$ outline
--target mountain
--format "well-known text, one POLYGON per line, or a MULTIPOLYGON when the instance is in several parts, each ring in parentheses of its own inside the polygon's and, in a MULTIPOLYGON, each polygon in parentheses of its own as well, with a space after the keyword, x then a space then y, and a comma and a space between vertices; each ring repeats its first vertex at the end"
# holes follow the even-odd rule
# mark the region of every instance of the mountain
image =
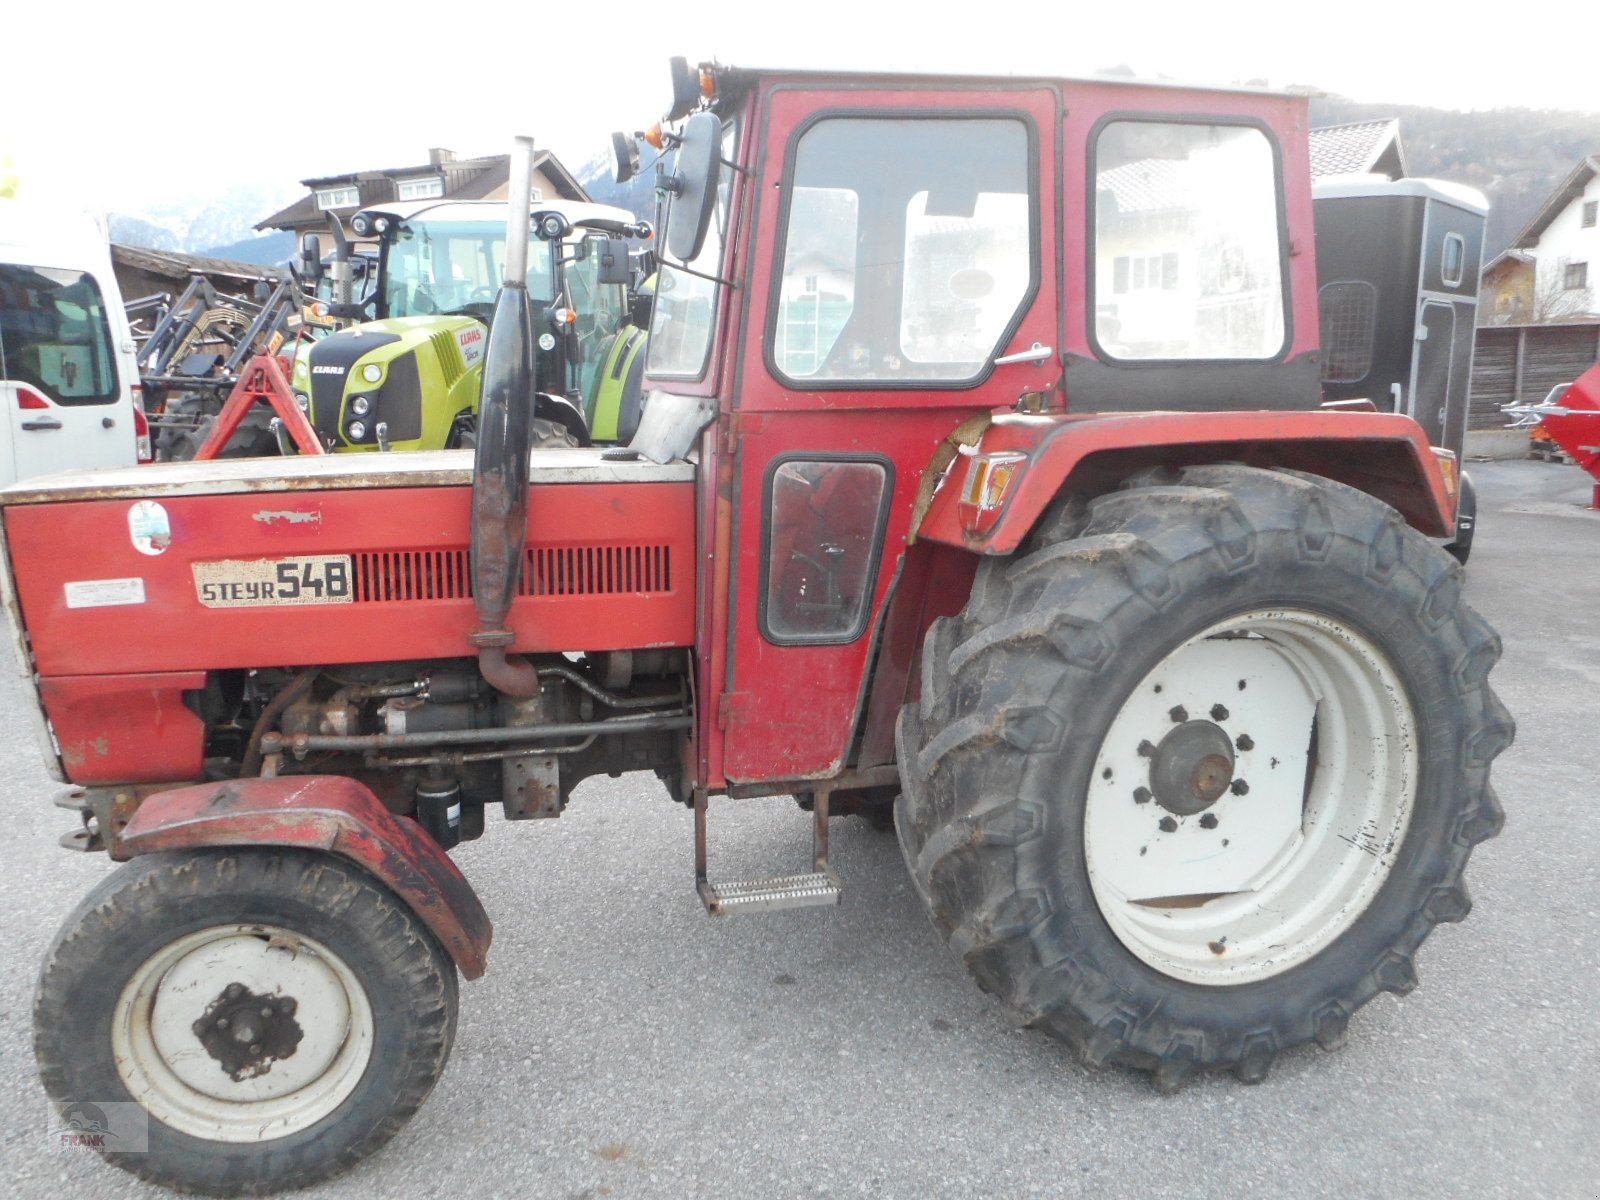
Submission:
POLYGON ((1583 156, 1600 151, 1600 113, 1512 108, 1477 111, 1458 111, 1419 106, 1361 102, 1338 96, 1318 96, 1311 100, 1313 126, 1397 117, 1410 174, 1457 181, 1483 190, 1491 202, 1483 256, 1486 263, 1506 248, 1583 156))
POLYGON ((111 219, 112 240, 147 248, 213 254, 253 262, 274 262, 288 256, 288 251, 273 258, 259 257, 276 251, 254 243, 274 241, 272 234, 258 240, 253 225, 300 193, 299 187, 244 185, 232 188, 216 197, 184 203, 153 206, 137 213, 113 213, 111 219), (220 248, 234 247, 235 254, 222 254, 220 248))
POLYGON ((655 221, 656 216, 655 177, 654 165, 655 151, 645 148, 642 157, 647 160, 636 175, 625 184, 620 185, 615 182, 615 162, 610 154, 598 155, 581 165, 575 173, 578 180, 594 201, 627 209, 640 219, 655 221))
POLYGON ((198 248, 195 252, 203 255, 243 263, 276 266, 295 255, 295 238, 291 231, 274 231, 266 234, 255 235, 225 244, 198 248))

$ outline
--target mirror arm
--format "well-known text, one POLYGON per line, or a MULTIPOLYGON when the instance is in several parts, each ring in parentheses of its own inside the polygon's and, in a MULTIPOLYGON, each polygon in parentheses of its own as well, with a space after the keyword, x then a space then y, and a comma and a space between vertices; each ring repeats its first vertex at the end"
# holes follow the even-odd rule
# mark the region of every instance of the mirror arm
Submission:
POLYGON ((736 280, 727 279, 714 274, 701 272, 681 264, 663 261, 662 265, 679 272, 737 290, 740 286, 736 280))

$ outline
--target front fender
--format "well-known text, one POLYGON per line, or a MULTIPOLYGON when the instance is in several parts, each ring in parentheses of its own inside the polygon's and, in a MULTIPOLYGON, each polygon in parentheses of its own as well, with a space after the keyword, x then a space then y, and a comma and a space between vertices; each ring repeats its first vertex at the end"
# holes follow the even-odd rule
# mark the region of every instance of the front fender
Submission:
POLYGON ((1393 506, 1415 529, 1434 537, 1452 533, 1458 492, 1455 456, 1431 447, 1421 426, 1406 415, 1360 411, 1314 410, 1197 413, 1147 412, 1081 416, 1005 414, 994 418, 977 444, 956 457, 914 536, 995 556, 1014 552, 1051 502, 1061 493, 1099 494, 1135 472, 1153 466, 1179 467, 1221 461, 1298 469, 1353 486, 1393 506), (999 505, 987 512, 968 499, 967 470, 973 455, 1017 455, 1021 460, 999 505))
POLYGON ((448 855, 409 818, 393 815, 366 786, 343 776, 292 776, 205 783, 157 793, 144 800, 110 847, 113 858, 124 859, 143 854, 231 846, 282 846, 331 852, 357 864, 400 897, 432 933, 468 980, 483 975, 493 927, 477 896, 448 855))

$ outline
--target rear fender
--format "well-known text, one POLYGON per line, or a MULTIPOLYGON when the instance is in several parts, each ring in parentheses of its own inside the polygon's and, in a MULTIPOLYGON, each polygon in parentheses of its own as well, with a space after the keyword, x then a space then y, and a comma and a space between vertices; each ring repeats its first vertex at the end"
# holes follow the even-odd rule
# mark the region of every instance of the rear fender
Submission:
POLYGON ((1452 453, 1431 448, 1420 425, 1405 415, 1359 411, 1315 411, 1198 413, 1152 412, 1081 416, 1004 414, 995 418, 977 442, 956 457, 914 536, 992 556, 1013 553, 1055 497, 1064 492, 1098 495, 1139 469, 1155 466, 1177 467, 1223 461, 1302 470, 1353 486, 1391 505, 1414 527, 1428 536, 1447 536, 1454 530, 1458 466, 1452 453), (1011 455, 1017 467, 999 505, 986 511, 968 500, 969 471, 974 455, 1011 455))
POLYGON ((236 780, 195 785, 158 793, 146 798, 111 845, 112 858, 123 859, 150 853, 219 847, 280 846, 326 851, 354 862, 395 893, 431 931, 468 980, 483 975, 493 927, 476 894, 447 854, 410 819, 392 814, 366 786, 343 776, 295 776, 236 780))

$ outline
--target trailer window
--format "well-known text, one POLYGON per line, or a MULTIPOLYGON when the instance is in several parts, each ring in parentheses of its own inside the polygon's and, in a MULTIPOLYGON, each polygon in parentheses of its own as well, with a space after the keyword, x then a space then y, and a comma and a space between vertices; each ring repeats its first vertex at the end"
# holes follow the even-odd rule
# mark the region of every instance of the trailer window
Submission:
POLYGON ((759 620, 764 637, 777 644, 837 644, 856 640, 864 633, 875 579, 889 487, 889 466, 878 459, 789 456, 777 462, 768 472, 766 547, 759 620))
POLYGON ((1371 370, 1377 310, 1377 289, 1370 281, 1330 281, 1319 290, 1320 344, 1322 351, 1322 380, 1331 383, 1356 383, 1365 378, 1371 370))
POLYGON ((0 378, 33 386, 61 405, 86 405, 112 403, 120 396, 110 331, 100 290, 92 277, 83 272, 0 263, 0 378))
POLYGON ((1283 249, 1277 166, 1273 146, 1265 132, 1255 126, 1122 120, 1105 124, 1094 147, 1094 337, 1103 357, 1126 360, 1239 360, 1275 358, 1284 350, 1286 338, 1283 249))
POLYGON ((1013 118, 896 119, 841 117, 818 121, 801 135, 794 151, 784 233, 781 283, 771 317, 771 363, 779 376, 805 385, 969 385, 985 375, 990 359, 1018 318, 1034 288, 1035 203, 1030 178, 1031 155, 1027 125, 1013 118))

